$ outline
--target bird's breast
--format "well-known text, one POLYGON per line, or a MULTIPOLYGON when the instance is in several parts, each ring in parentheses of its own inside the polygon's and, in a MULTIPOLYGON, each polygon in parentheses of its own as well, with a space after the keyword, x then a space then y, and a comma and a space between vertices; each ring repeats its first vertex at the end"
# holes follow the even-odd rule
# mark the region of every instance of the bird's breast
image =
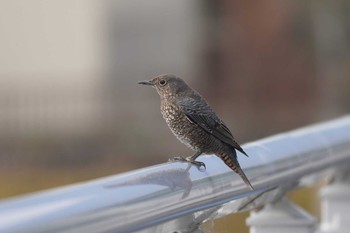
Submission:
POLYGON ((197 125, 190 121, 186 116, 180 107, 174 104, 170 103, 161 103, 161 112, 167 124, 174 135, 183 143, 187 146, 194 150, 199 151, 205 151, 205 147, 210 145, 212 140, 211 136, 207 134, 204 130, 197 125))

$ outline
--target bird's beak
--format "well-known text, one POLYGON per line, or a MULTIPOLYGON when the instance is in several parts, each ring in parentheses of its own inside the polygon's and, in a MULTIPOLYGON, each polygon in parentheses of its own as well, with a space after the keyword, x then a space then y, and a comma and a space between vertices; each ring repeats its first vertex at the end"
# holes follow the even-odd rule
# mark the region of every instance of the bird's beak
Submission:
POLYGON ((152 80, 148 81, 139 81, 138 84, 147 85, 155 86, 154 85, 154 84, 152 80))

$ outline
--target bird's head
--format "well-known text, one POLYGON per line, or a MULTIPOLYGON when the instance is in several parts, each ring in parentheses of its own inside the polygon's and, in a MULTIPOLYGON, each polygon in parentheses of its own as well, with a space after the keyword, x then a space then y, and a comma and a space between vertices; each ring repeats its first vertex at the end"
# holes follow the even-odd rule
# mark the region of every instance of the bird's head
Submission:
POLYGON ((174 75, 170 74, 164 74, 166 75, 162 75, 158 76, 151 80, 147 81, 142 81, 138 82, 139 84, 148 85, 149 85, 155 88, 161 98, 166 99, 176 96, 180 96, 186 94, 187 91, 191 90, 187 84, 180 78, 174 75))

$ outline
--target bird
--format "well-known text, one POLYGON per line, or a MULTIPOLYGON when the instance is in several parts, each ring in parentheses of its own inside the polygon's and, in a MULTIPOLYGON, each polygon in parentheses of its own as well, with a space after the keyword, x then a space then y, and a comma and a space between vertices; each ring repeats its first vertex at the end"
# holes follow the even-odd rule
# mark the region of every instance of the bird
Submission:
POLYGON ((197 91, 193 89, 182 79, 172 74, 165 74, 154 77, 152 80, 144 81, 139 81, 138 84, 147 85, 151 86, 156 89, 160 97, 160 107, 161 113, 172 133, 184 144, 196 152, 191 157, 176 157, 171 160, 176 161, 181 161, 190 163, 200 167, 202 166, 206 167, 204 163, 196 160, 201 154, 214 154, 220 158, 227 166, 239 175, 248 187, 252 190, 254 189, 247 177, 241 168, 237 158, 236 150, 248 157, 248 155, 235 140, 230 130, 220 118, 216 114, 209 105, 207 101, 197 91))

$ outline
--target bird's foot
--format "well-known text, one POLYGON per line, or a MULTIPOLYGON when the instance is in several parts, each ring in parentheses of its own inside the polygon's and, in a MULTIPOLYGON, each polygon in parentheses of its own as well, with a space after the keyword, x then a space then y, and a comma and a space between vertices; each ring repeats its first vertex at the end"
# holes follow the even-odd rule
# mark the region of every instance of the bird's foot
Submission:
POLYGON ((169 159, 169 161, 174 162, 184 162, 192 164, 196 166, 200 170, 202 168, 206 169, 206 167, 205 163, 198 161, 193 160, 191 157, 187 157, 187 158, 180 156, 178 157, 176 157, 169 159))

